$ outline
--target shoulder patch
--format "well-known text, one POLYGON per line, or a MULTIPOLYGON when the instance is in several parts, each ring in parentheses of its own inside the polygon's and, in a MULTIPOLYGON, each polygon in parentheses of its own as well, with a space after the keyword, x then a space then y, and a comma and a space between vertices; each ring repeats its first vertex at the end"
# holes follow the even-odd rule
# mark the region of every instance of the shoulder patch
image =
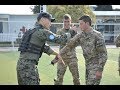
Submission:
POLYGON ((51 34, 50 36, 49 34, 49 39, 52 40, 56 37, 55 36, 51 34))

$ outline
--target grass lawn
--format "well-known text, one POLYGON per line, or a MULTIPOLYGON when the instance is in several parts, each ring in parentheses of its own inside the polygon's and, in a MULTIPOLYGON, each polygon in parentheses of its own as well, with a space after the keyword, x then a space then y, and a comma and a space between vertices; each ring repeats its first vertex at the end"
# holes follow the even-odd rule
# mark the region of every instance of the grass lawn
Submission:
MULTIPOLYGON (((17 85, 16 68, 16 64, 19 56, 19 52, 13 51, 9 52, 0 52, 0 85, 17 85)), ((118 59, 119 49, 115 48, 113 49, 107 49, 108 53, 108 60, 105 66, 104 72, 103 73, 103 77, 101 81, 101 85, 120 85, 120 77, 118 71, 117 72, 118 66, 118 59)), ((44 53, 41 59, 40 59, 38 67, 41 81, 41 85, 52 85, 54 84, 53 79, 56 78, 56 64, 55 66, 49 65, 50 61, 55 57, 53 56, 49 56, 45 54, 44 53)), ((77 56, 79 60, 78 65, 79 63, 79 72, 82 86, 83 85, 85 85, 85 64, 84 59, 82 55, 82 51, 81 49, 77 49, 77 56)), ((72 76, 68 69, 67 70, 64 77, 64 83, 62 84, 67 85, 73 85, 72 78, 72 76)))

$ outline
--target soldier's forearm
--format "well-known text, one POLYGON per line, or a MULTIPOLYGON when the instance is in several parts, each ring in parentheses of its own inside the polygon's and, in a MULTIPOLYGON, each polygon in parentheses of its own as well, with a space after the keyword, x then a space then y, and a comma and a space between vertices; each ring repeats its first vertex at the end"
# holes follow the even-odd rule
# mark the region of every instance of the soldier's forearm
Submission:
POLYGON ((51 55, 58 55, 58 53, 54 51, 51 55))
POLYGON ((60 51, 60 55, 62 56, 70 50, 70 46, 69 48, 67 45, 63 47, 60 51))
POLYGON ((107 60, 107 54, 105 53, 100 53, 98 57, 99 64, 98 67, 98 71, 103 71, 103 69, 107 60))
POLYGON ((49 55, 50 55, 55 51, 51 48, 50 48, 49 44, 48 46, 47 43, 44 45, 43 52, 49 55))
POLYGON ((73 40, 75 39, 71 39, 60 51, 60 55, 63 55, 73 48, 74 48, 78 45, 74 42, 77 42, 73 40))

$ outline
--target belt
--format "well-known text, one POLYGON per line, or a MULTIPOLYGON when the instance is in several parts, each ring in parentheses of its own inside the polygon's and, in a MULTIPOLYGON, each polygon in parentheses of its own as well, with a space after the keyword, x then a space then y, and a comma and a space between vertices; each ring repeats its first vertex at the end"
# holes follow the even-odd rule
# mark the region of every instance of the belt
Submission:
POLYGON ((38 61, 37 61, 34 59, 25 59, 24 61, 35 63, 35 65, 38 65, 38 61))

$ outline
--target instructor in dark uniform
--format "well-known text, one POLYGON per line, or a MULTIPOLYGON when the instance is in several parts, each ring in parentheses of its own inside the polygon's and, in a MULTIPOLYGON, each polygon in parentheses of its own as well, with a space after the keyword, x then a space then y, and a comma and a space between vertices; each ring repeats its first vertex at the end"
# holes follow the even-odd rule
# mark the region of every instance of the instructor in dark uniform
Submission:
POLYGON ((20 51, 20 55, 19 59, 17 63, 17 74, 18 84, 21 85, 39 85, 40 83, 39 75, 37 67, 39 59, 42 55, 43 52, 49 55, 57 55, 57 57, 61 60, 62 60, 61 56, 56 52, 51 49, 47 44, 46 46, 46 41, 55 42, 53 43, 63 44, 67 42, 67 35, 62 36, 54 34, 49 30, 51 25, 51 22, 55 20, 49 13, 43 12, 39 14, 37 18, 37 21, 34 28, 33 29, 28 31, 23 35, 21 43, 19 46, 18 51, 20 51))

